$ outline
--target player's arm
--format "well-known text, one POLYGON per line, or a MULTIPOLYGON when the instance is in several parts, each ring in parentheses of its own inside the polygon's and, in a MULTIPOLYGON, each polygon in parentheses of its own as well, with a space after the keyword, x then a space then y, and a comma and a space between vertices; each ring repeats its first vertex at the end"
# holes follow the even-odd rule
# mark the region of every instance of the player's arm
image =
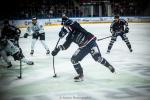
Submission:
POLYGON ((12 30, 13 29, 15 33, 15 38, 14 36, 15 40, 17 40, 18 42, 21 32, 22 31, 18 28, 14 26, 12 26, 12 30))
POLYGON ((2 27, 1 34, 1 39, 7 39, 8 38, 6 34, 7 33, 5 29, 3 28, 2 27))
POLYGON ((123 20, 126 27, 128 27, 128 22, 129 21, 123 20))
POLYGON ((4 29, 2 29, 0 33, 0 43, 1 47, 5 47, 7 44, 7 37, 6 37, 4 29))
POLYGON ((110 26, 110 31, 112 35, 115 33, 114 28, 113 30, 114 22, 112 22, 110 26))
POLYGON ((3 46, 4 48, 7 44, 7 40, 6 36, 2 35, 2 33, 0 33, 0 48, 1 46, 0 50, 3 46))
POLYGON ((65 50, 69 48, 72 42, 71 35, 72 34, 69 34, 66 39, 66 40, 63 45, 60 45, 60 49, 63 50, 65 50))
POLYGON ((3 27, 0 34, 1 39, 2 38, 6 37, 5 36, 5 33, 3 27))
POLYGON ((26 32, 23 37, 26 38, 28 37, 31 32, 31 27, 29 25, 26 30, 26 32))
POLYGON ((72 42, 72 40, 70 36, 72 34, 69 34, 66 39, 66 40, 63 45, 59 45, 58 47, 53 50, 51 54, 53 55, 51 56, 56 56, 59 51, 61 50, 65 50, 69 48, 72 42))
POLYGON ((128 33, 129 31, 128 23, 125 19, 124 22, 125 26, 124 33, 128 33))
POLYGON ((11 25, 8 27, 10 27, 10 31, 11 30, 16 34, 14 35, 19 35, 20 37, 21 31, 21 30, 15 26, 11 25))
POLYGON ((40 33, 45 33, 43 25, 40 24, 39 27, 40 28, 39 33, 42 34, 40 33))
POLYGON ((20 36, 21 32, 22 31, 18 28, 16 28, 17 35, 20 36))

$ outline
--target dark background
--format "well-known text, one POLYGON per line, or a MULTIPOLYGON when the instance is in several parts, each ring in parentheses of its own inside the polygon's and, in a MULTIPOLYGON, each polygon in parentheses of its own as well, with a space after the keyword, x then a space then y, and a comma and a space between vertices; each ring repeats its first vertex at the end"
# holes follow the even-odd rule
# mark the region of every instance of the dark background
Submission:
MULTIPOLYGON (((111 4, 112 11, 113 13, 112 15, 118 14, 122 16, 150 16, 150 1, 148 0, 3 0, 5 1, 1 1, 0 7, 1 12, 0 19, 6 19, 4 18, 15 19, 27 19, 33 17, 31 16, 36 16, 40 18, 47 18, 51 17, 52 18, 56 18, 61 17, 62 13, 66 13, 69 17, 91 17, 83 15, 83 12, 81 8, 84 6, 90 5, 94 5, 95 7, 98 5, 102 5, 102 16, 108 16, 105 12, 105 4, 107 3, 111 4), (51 12, 52 10, 52 14, 51 12)), ((94 16, 99 16, 95 14, 94 16)))

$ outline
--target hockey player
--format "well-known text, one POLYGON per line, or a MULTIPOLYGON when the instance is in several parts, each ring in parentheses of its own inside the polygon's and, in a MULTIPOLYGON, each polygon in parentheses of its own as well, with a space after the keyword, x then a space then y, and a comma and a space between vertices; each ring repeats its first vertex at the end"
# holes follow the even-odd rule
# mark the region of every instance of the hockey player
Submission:
POLYGON ((114 20, 111 25, 110 27, 110 31, 112 34, 111 40, 108 47, 107 53, 110 53, 111 47, 112 49, 113 44, 116 40, 119 35, 126 44, 130 51, 131 53, 133 51, 131 47, 131 45, 126 35, 127 32, 128 34, 129 30, 127 21, 123 20, 125 19, 120 19, 118 15, 117 14, 114 18, 114 20), (125 25, 125 29, 124 27, 125 25))
POLYGON ((29 65, 33 65, 35 63, 32 61, 30 61, 25 58, 22 52, 22 50, 19 45, 19 37, 21 32, 20 29, 12 25, 10 25, 8 20, 4 21, 4 27, 2 29, 1 34, 1 38, 3 39, 7 39, 5 40, 6 42, 4 49, 6 53, 7 51, 7 54, 11 55, 14 59, 15 60, 20 60, 25 63, 29 65))
POLYGON ((32 34, 32 40, 33 38, 31 46, 31 50, 30 54, 33 55, 34 53, 34 47, 37 40, 40 39, 40 40, 42 44, 46 50, 47 51, 46 54, 49 54, 50 53, 49 49, 45 43, 45 34, 43 26, 41 25, 37 22, 37 18, 35 17, 33 17, 32 20, 32 24, 28 26, 27 31, 24 35, 25 39, 29 34, 30 32, 34 32, 32 34))
POLYGON ((96 37, 94 35, 87 31, 83 28, 82 28, 78 22, 70 20, 70 19, 65 16, 63 16, 62 19, 62 25, 66 26, 65 27, 65 28, 63 27, 60 32, 59 34, 60 38, 64 37, 65 35, 66 34, 67 34, 67 30, 65 29, 66 27, 69 31, 68 35, 67 35, 66 40, 63 45, 60 45, 51 52, 52 56, 56 56, 59 51, 61 50, 65 50, 70 46, 72 42, 76 43, 79 47, 73 55, 71 59, 71 61, 78 75, 79 76, 74 77, 74 80, 77 81, 82 81, 84 76, 82 67, 81 66, 79 62, 80 61, 88 54, 90 53, 92 55, 93 59, 99 63, 100 63, 106 67, 110 69, 109 70, 113 73, 115 72, 115 70, 112 65, 110 65, 108 61, 104 58, 102 57, 98 46, 96 42, 96 37))

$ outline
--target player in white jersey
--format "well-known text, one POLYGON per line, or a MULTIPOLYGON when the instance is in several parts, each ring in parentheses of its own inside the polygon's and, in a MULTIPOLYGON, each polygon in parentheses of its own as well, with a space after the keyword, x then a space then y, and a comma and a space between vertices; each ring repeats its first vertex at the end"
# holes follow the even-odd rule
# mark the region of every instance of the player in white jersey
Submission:
POLYGON ((32 32, 32 39, 31 50, 30 54, 33 55, 34 51, 34 47, 36 42, 37 42, 38 38, 40 40, 43 46, 46 50, 46 54, 49 54, 50 53, 49 49, 45 43, 45 32, 43 26, 44 25, 42 25, 37 22, 37 18, 35 17, 33 17, 32 20, 32 24, 28 26, 27 31, 24 36, 25 38, 26 36, 27 35, 32 32))

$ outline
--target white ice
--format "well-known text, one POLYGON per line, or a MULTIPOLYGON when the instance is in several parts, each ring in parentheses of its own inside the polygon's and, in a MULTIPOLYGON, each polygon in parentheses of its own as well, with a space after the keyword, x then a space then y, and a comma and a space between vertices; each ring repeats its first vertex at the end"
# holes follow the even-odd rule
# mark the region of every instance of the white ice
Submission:
MULTIPOLYGON (((107 48, 111 38, 100 41, 96 41, 100 49, 102 56, 108 60, 116 69, 116 73, 112 74, 107 68, 100 64, 96 62, 92 59, 91 55, 86 56, 81 63, 84 70, 84 74, 85 78, 83 82, 74 82, 73 77, 77 75, 71 63, 70 59, 78 47, 76 44, 72 44, 68 50, 64 51, 60 51, 58 55, 55 58, 55 64, 56 72, 58 76, 57 78, 53 78, 53 74, 52 55, 46 55, 46 50, 44 49, 39 41, 36 43, 34 56, 30 56, 31 44, 32 38, 30 37, 26 39, 21 37, 20 41, 20 45, 26 58, 31 59, 35 63, 32 67, 23 63, 23 78, 19 80, 17 77, 19 74, 19 61, 12 61, 13 66, 11 69, 7 69, 4 62, 1 59, 0 70, 0 100, 121 100, 119 99, 128 100, 150 100, 150 61, 150 23, 129 23, 130 32, 126 35, 131 43, 133 49, 133 53, 130 53, 125 43, 118 37, 116 42, 115 42, 110 54, 106 54, 107 48)), ((83 24, 82 26, 90 32, 94 34, 98 39, 111 35, 109 31, 110 24, 83 24)), ((57 36, 62 26, 45 26, 46 38, 46 43, 52 52, 59 37, 57 36)), ((66 39, 62 39, 59 44, 63 44, 66 39)), ((22 36, 25 32, 25 28, 22 28, 22 36)))

